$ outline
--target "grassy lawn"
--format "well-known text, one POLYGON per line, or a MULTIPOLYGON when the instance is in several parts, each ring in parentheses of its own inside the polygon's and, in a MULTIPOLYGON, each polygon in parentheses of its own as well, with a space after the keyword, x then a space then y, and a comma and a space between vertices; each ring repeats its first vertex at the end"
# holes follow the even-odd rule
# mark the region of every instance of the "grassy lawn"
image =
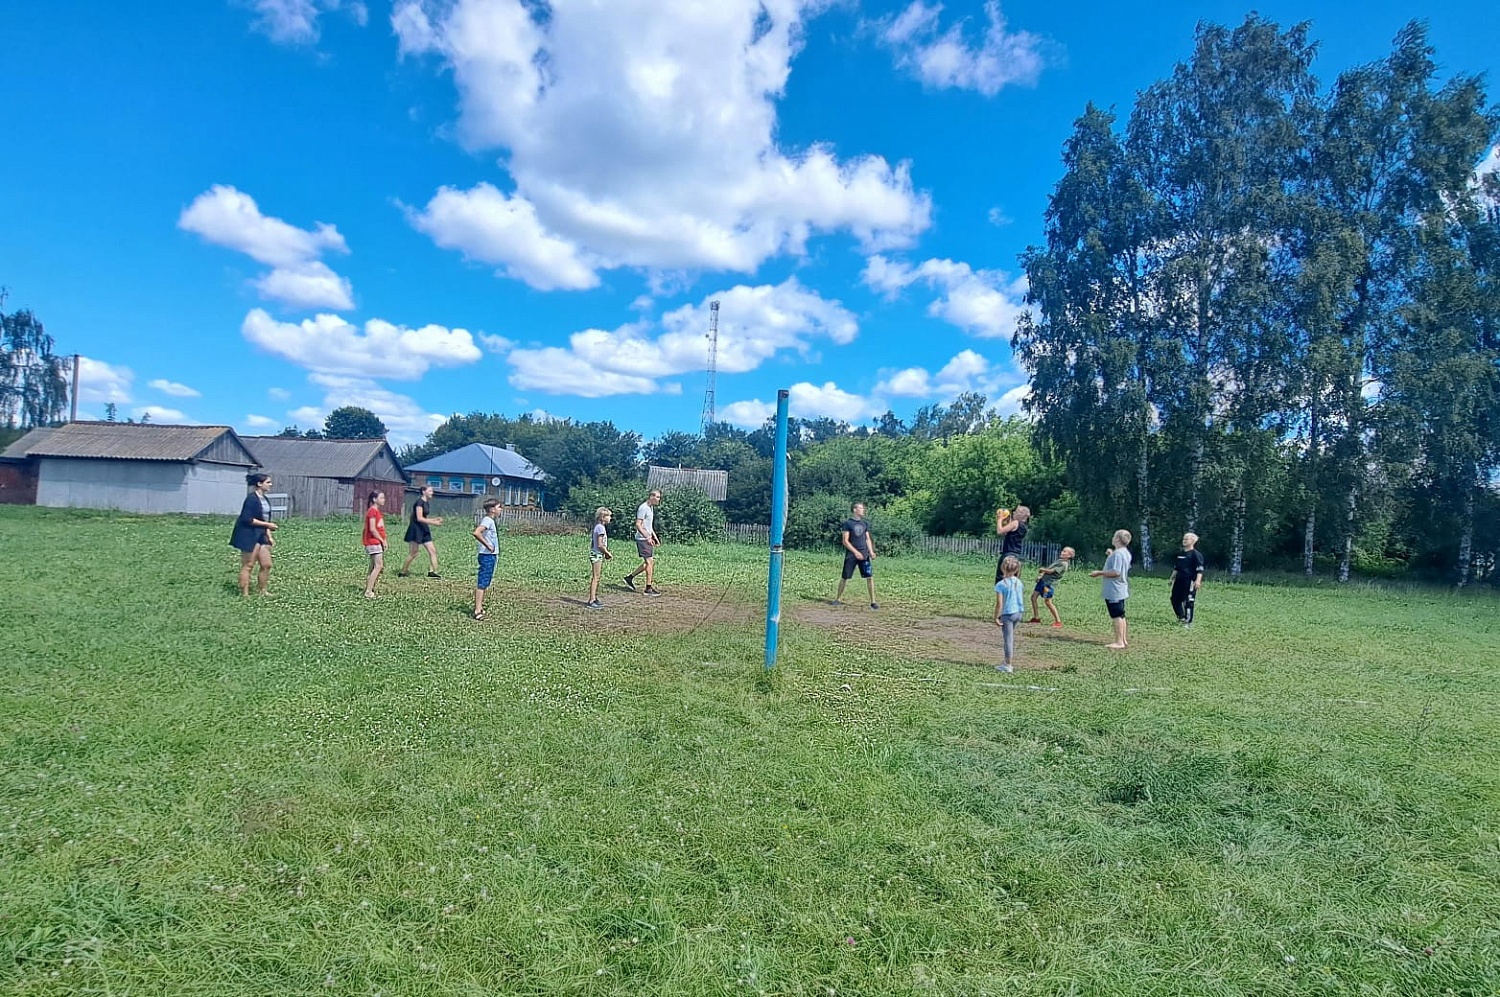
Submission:
POLYGON ((584 538, 506 538, 486 623, 468 620, 474 550, 461 523, 438 530, 445 580, 384 578, 382 599, 365 601, 357 524, 292 522, 280 533, 271 598, 239 598, 226 520, 108 516, 0 506, 0 994, 403 994, 1494 995, 1500 992, 1500 615, 1495 598, 1356 586, 1342 590, 1209 583, 1193 632, 1176 628, 1161 580, 1134 582, 1132 648, 1112 655, 1098 585, 1076 572, 1059 587, 1065 631, 1025 631, 1016 676, 996 674, 989 559, 882 559, 880 609, 826 607, 840 559, 789 554, 782 667, 767 679, 760 670, 765 555, 758 547, 664 547, 658 601, 607 588, 602 613, 581 609, 587 566, 584 538))

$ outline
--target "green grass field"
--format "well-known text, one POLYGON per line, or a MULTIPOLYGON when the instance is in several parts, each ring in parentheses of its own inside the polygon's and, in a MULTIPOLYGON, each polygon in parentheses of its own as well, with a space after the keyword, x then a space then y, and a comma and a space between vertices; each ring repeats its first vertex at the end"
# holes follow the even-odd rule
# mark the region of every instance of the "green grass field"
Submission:
POLYGON ((506 537, 487 622, 468 620, 473 550, 461 523, 438 530, 445 580, 384 578, 382 599, 365 601, 356 523, 291 522, 280 534, 271 598, 239 598, 226 520, 128 517, 0 506, 0 992, 10 994, 353 994, 1496 995, 1500 989, 1500 616, 1495 598, 1358 586, 1344 590, 1209 584, 1191 633, 1172 622, 1163 581, 1134 581, 1132 648, 1112 654, 1097 584, 1075 572, 1059 588, 1067 630, 1025 635, 1016 676, 997 675, 989 559, 882 559, 881 610, 827 607, 839 558, 789 554, 782 667, 761 674, 765 552, 746 546, 664 547, 658 601, 607 588, 603 613, 581 609, 587 565, 583 538, 506 537))

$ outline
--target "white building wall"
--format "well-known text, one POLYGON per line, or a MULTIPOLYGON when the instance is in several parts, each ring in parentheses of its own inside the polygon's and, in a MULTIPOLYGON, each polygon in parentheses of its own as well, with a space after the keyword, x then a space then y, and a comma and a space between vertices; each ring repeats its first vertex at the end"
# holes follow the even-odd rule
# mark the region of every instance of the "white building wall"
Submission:
POLYGON ((237 514, 246 492, 245 478, 246 468, 229 465, 126 460, 42 458, 40 465, 37 498, 38 506, 103 509, 147 513, 237 514))

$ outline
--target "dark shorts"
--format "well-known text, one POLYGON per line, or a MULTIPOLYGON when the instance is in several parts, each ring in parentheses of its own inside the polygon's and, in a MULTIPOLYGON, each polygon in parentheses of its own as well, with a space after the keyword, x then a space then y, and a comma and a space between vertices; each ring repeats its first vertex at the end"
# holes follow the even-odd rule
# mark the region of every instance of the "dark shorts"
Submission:
POLYGON ((1123 599, 1119 601, 1106 601, 1106 605, 1109 617, 1112 619, 1122 619, 1126 617, 1126 603, 1123 599))
POLYGON ((650 541, 637 539, 636 542, 639 556, 643 559, 650 559, 654 557, 656 553, 656 548, 650 541))
POLYGON ((481 553, 478 557, 478 569, 476 583, 476 588, 483 590, 490 588, 497 563, 498 555, 481 553))
POLYGON ((851 579, 857 569, 862 578, 871 578, 873 574, 873 562, 867 557, 863 559, 857 559, 851 554, 846 553, 842 570, 842 578, 846 580, 851 579))
POLYGON ((1053 582, 1044 578, 1037 581, 1033 589, 1034 593, 1046 600, 1051 600, 1054 596, 1054 586, 1053 582))
POLYGON ((407 543, 425 544, 433 541, 430 527, 413 520, 405 534, 405 539, 407 543))

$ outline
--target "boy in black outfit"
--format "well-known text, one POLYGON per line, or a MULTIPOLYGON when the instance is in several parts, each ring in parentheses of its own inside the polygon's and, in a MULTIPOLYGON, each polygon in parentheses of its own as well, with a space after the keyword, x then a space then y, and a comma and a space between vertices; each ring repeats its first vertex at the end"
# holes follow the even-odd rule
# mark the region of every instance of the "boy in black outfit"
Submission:
POLYGON ((1194 617, 1196 595, 1202 583, 1205 565, 1204 556, 1195 548, 1199 538, 1195 533, 1189 532, 1182 537, 1183 551, 1176 556, 1172 578, 1171 600, 1174 612, 1184 628, 1191 627, 1194 617))

